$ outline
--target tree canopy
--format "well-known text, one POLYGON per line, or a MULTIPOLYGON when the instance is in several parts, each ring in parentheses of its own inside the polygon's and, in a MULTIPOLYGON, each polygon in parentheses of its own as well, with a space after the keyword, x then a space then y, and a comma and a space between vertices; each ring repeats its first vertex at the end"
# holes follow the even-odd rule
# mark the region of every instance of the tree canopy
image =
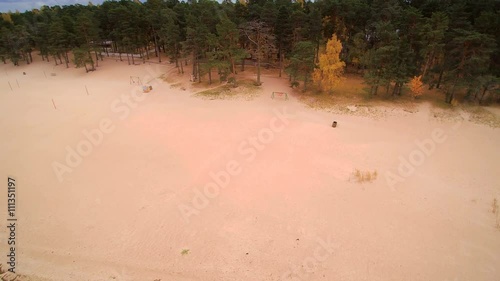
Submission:
POLYGON ((160 62, 163 54, 179 67, 179 72, 184 73, 181 61, 192 64, 192 76, 199 81, 205 76, 212 81, 212 71, 217 71, 221 81, 249 65, 256 68, 256 81, 260 84, 260 67, 277 68, 280 77, 285 69, 292 82, 315 80, 323 91, 331 91, 343 71, 363 75, 372 95, 386 94, 397 97, 406 93, 411 94, 410 83, 415 76, 428 87, 442 89, 446 102, 451 103, 459 92, 465 92, 467 99, 481 101, 488 99, 500 100, 500 2, 493 0, 455 0, 447 1, 425 0, 414 1, 392 0, 319 0, 315 1, 261 0, 222 1, 204 0, 150 0, 144 1, 106 1, 99 5, 85 5, 47 6, 19 13, 0 13, 0 57, 5 64, 9 61, 15 65, 32 63, 32 53, 37 52, 44 60, 59 64, 83 66, 89 71, 97 69, 103 57, 114 55, 131 64, 141 63, 153 56, 160 62))

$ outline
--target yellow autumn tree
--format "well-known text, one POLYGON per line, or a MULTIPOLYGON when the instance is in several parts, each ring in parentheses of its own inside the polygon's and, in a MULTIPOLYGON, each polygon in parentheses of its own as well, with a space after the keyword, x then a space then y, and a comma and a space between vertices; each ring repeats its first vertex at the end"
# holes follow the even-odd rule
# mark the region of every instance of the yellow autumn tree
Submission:
POLYGON ((409 84, 412 95, 415 98, 422 95, 423 93, 423 83, 421 80, 422 76, 421 75, 419 76, 415 76, 411 79, 409 84))
POLYGON ((313 80, 323 91, 330 92, 341 82, 344 70, 345 64, 340 58, 340 54, 342 50, 341 42, 337 38, 335 34, 329 39, 327 43, 325 52, 319 55, 319 62, 316 68, 313 73, 313 80))
POLYGON ((7 22, 12 23, 13 23, 12 19, 11 18, 11 14, 9 13, 2 13, 1 16, 2 19, 7 22))

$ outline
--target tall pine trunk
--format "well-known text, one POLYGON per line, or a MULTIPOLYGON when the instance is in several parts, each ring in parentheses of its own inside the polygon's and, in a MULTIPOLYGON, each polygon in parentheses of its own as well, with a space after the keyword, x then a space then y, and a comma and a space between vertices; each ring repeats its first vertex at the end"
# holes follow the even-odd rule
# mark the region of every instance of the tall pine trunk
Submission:
POLYGON ((453 100, 454 97, 455 87, 457 83, 457 81, 455 80, 452 87, 451 88, 451 89, 446 92, 445 102, 449 104, 451 104, 453 100))
POLYGON ((198 82, 201 83, 201 79, 200 70, 199 62, 197 62, 196 67, 197 72, 198 82))
POLYGON ((69 67, 69 62, 68 53, 66 50, 64 55, 66 66, 68 69, 69 67))
MULTIPOLYGON (((106 47, 104 47, 104 50, 106 54, 107 57, 109 57, 109 55, 108 48, 106 47)), ((102 45, 104 46, 104 44, 102 45)))
MULTIPOLYGON (((160 48, 159 45, 157 41, 157 37, 155 35, 154 37, 155 51, 156 55, 158 58, 159 63, 163 62, 161 60, 160 48)), ((149 60, 149 55, 148 58, 149 60)), ((148 53, 148 50, 147 51, 148 53)))
POLYGON ((98 59, 99 61, 98 57, 98 53, 99 52, 95 51, 96 65, 96 67, 100 67, 98 65, 98 59))
POLYGON ((196 65, 197 59, 197 55, 195 51, 193 54, 193 70, 192 68, 193 83, 196 79, 196 75, 197 73, 196 69, 197 63, 196 65))
POLYGON ((442 79, 444 72, 444 67, 440 72, 436 87, 438 89, 439 89, 441 85, 442 79))
POLYGON ((231 68, 231 73, 233 74, 237 74, 236 69, 235 62, 233 58, 231 56, 230 60, 231 68))
POLYGON ((424 63, 424 68, 422 72, 422 77, 425 77, 432 61, 434 60, 434 52, 435 54, 434 49, 431 53, 431 54, 428 58, 425 64, 424 63))
POLYGON ((280 48, 279 55, 280 55, 279 60, 279 76, 281 79, 282 75, 283 61, 283 56, 282 51, 280 48))
POLYGON ((485 96, 487 92, 488 88, 486 85, 485 87, 483 87, 482 95, 481 96, 479 100, 480 103, 482 103, 485 96))
POLYGON ((320 44, 319 39, 317 42, 315 56, 315 62, 316 64, 319 63, 319 54, 320 44))
POLYGON ((92 58, 92 56, 90 50, 88 52, 89 57, 88 57, 90 61, 91 65, 92 68, 89 70, 94 71, 95 69, 95 67, 94 62, 92 58))
POLYGON ((260 37, 260 29, 257 34, 257 85, 259 86, 261 85, 261 81, 260 77, 261 75, 260 64, 261 60, 260 59, 261 55, 260 48, 261 50, 260 37))
POLYGON ((400 95, 401 95, 401 86, 402 88, 401 82, 395 82, 395 83, 393 91, 393 95, 392 93, 393 96, 400 95))

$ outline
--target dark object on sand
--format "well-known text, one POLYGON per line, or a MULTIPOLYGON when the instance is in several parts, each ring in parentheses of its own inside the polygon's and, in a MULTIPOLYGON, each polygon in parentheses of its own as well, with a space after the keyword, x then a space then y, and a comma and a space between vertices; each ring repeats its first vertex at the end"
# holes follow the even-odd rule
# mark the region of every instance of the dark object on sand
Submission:
POLYGON ((333 121, 332 126, 333 128, 337 127, 337 121, 333 121))
POLYGON ((26 75, 26 72, 23 72, 23 75, 26 75))

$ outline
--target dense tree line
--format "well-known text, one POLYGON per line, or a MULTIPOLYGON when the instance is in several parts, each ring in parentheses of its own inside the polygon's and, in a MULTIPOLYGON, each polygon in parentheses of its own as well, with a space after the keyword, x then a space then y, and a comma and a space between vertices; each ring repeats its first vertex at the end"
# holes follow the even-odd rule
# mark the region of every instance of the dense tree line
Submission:
MULTIPOLYGON (((493 0, 318 0, 314 2, 299 0, 240 0, 235 3, 225 0, 221 3, 209 0, 189 0, 183 3, 176 0, 149 0, 145 2, 123 0, 107 1, 100 5, 45 6, 31 11, 1 14, 0 29, 0 57, 5 64, 9 61, 16 65, 32 62, 32 53, 37 52, 46 60, 69 67, 70 62, 89 71, 95 70, 101 60, 112 53, 130 64, 140 63, 153 58, 161 62, 161 52, 183 72, 188 61, 192 66, 193 75, 197 80, 206 79, 211 83, 214 70, 222 82, 245 67, 245 62, 251 61, 257 68, 257 83, 260 83, 260 67, 279 68, 279 76, 286 72, 293 86, 301 80, 305 88, 314 81, 328 80, 328 85, 335 85, 335 79, 344 71, 355 72, 364 76, 371 95, 402 95, 402 90, 407 83, 416 78, 429 87, 443 89, 446 102, 451 103, 458 93, 465 93, 467 99, 481 102, 487 99, 499 100, 500 54, 500 2, 493 0)), ((328 91, 324 84, 321 89, 328 91)))

